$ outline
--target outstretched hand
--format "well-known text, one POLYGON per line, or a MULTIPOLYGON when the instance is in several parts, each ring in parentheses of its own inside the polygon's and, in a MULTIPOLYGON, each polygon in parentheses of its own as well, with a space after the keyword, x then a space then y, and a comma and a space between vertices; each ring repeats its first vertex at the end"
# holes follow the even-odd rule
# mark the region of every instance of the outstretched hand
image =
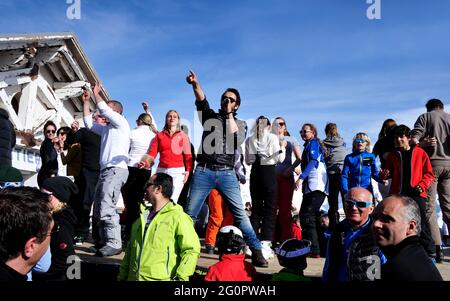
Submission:
POLYGON ((198 82, 198 80, 196 74, 191 70, 189 70, 189 74, 186 78, 187 83, 191 85, 197 84, 198 82))
POLYGON ((145 112, 148 113, 149 107, 148 101, 143 101, 142 104, 142 106, 145 112))
POLYGON ((96 82, 93 87, 93 89, 94 95, 96 99, 101 98, 100 94, 101 88, 102 88, 100 83, 96 82))

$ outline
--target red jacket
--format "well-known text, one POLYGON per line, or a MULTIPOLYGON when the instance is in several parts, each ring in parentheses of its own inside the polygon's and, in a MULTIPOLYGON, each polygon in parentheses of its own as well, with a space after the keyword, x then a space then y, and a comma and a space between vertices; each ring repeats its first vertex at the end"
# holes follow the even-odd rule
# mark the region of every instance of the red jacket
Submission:
POLYGON ((190 172, 192 169, 192 157, 190 144, 189 139, 183 131, 180 131, 170 136, 167 130, 163 130, 157 134, 151 142, 148 154, 155 159, 159 151, 160 154, 159 167, 164 168, 174 168, 185 167, 186 170, 190 172), (184 164, 186 161, 186 167, 184 164))
MULTIPOLYGON (((427 191, 435 179, 429 157, 424 150, 417 146, 414 146, 412 150, 411 175, 411 180, 410 184, 413 188, 419 185, 423 191, 420 196, 427 199, 427 191)), ((397 194, 401 192, 402 188, 402 162, 401 153, 398 151, 390 152, 383 168, 390 170, 389 171, 389 177, 393 178, 390 188, 390 194, 397 194)))
POLYGON ((251 263, 245 261, 245 254, 235 255, 237 254, 224 254, 220 256, 220 261, 210 267, 206 276, 205 277, 205 281, 252 281, 257 272, 251 263))

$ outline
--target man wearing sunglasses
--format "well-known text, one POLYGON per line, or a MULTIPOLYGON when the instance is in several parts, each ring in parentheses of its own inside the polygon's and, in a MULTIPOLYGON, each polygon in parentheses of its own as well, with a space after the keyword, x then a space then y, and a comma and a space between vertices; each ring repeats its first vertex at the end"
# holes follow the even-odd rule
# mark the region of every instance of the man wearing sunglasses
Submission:
POLYGON ((345 197, 344 204, 344 210, 346 218, 336 226, 331 235, 328 244, 325 266, 323 272, 323 281, 366 281, 379 279, 381 271, 381 264, 386 263, 386 258, 381 252, 375 241, 372 228, 372 220, 370 216, 374 208, 373 203, 373 197, 371 192, 364 188, 356 187, 349 190, 345 197))
POLYGON ((221 95, 221 109, 217 112, 211 109, 195 73, 191 70, 186 79, 188 84, 192 85, 196 100, 195 104, 203 127, 202 142, 196 159, 198 163, 192 181, 190 195, 186 205, 186 212, 196 221, 204 202, 210 191, 214 188, 221 192, 226 203, 233 215, 236 226, 244 233, 244 238, 252 251, 252 260, 254 265, 260 267, 268 267, 268 262, 263 258, 261 242, 257 238, 249 219, 245 212, 241 197, 238 179, 234 171, 235 153, 243 143, 246 136, 247 126, 245 122, 236 118, 236 113, 241 103, 240 95, 237 89, 229 88, 221 95))

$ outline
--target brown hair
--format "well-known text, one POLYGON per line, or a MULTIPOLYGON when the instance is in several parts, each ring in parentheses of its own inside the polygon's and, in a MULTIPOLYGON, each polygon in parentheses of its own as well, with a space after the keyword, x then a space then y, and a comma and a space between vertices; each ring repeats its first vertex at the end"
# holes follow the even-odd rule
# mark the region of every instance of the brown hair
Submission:
POLYGON ((316 126, 310 123, 306 123, 301 127, 302 129, 306 126, 310 127, 314 134, 314 138, 316 138, 323 149, 324 151, 324 157, 328 157, 329 153, 327 148, 323 142, 319 137, 318 139, 318 132, 316 126))
POLYGON ((325 133, 327 138, 337 137, 341 137, 340 136, 338 132, 337 125, 334 123, 330 123, 332 122, 328 123, 327 122, 325 129, 325 133))

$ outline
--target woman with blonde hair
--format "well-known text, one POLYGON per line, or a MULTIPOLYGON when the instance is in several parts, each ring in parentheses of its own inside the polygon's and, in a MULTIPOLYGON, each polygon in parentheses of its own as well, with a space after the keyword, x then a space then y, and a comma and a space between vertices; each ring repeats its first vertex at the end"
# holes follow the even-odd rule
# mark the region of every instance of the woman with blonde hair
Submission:
POLYGON ((188 179, 190 170, 192 170, 192 156, 190 142, 188 137, 181 129, 181 123, 179 113, 175 110, 169 110, 166 115, 165 120, 165 125, 163 130, 157 134, 151 143, 147 155, 143 157, 139 164, 139 168, 147 168, 152 166, 158 153, 160 154, 159 163, 156 173, 165 173, 173 177, 174 190, 171 198, 176 204, 184 184, 188 179))
POLYGON ((358 132, 353 139, 353 144, 352 153, 346 156, 344 160, 344 164, 341 176, 342 191, 346 194, 352 187, 362 187, 367 189, 373 193, 373 188, 370 180, 373 179, 380 183, 384 182, 378 177, 379 169, 376 164, 374 155, 370 151, 371 142, 369 136, 362 132, 358 132))
POLYGON ((146 168, 140 169, 138 165, 142 157, 146 155, 151 142, 157 133, 157 128, 151 113, 148 108, 148 104, 144 101, 143 106, 145 113, 140 114, 136 121, 137 127, 130 131, 130 137, 129 161, 128 165, 129 175, 127 181, 121 189, 125 207, 125 240, 128 241, 132 225, 136 219, 140 216, 140 203, 144 196, 144 190, 145 184, 151 175, 151 168, 146 168))

